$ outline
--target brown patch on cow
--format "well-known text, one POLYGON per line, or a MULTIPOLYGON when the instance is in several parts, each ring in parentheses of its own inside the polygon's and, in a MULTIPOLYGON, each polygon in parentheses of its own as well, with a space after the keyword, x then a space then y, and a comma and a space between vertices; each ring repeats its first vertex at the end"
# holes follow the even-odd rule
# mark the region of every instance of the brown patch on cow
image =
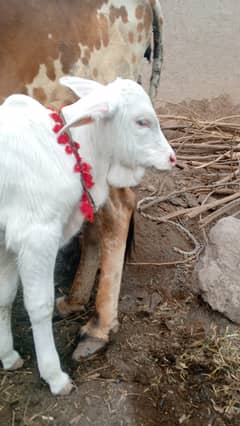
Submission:
POLYGON ((60 101, 59 108, 63 107, 61 106, 63 105, 65 106, 70 105, 75 102, 79 100, 79 98, 75 97, 75 99, 73 99, 71 95, 70 96, 64 97, 62 101, 61 103, 60 101))
POLYGON ((140 32, 142 32, 144 28, 144 24, 142 23, 138 23, 137 27, 137 31, 140 32))
POLYGON ((83 125, 87 125, 88 124, 93 123, 94 119, 93 121, 92 117, 85 117, 87 118, 83 118, 77 121, 73 124, 72 123, 71 127, 78 127, 83 125))
POLYGON ((99 19, 99 24, 101 28, 102 38, 103 46, 106 47, 108 46, 109 42, 108 26, 108 22, 106 16, 102 14, 100 14, 99 19))
MULTIPOLYGON (((112 188, 110 190, 110 197, 111 203, 109 200, 99 212, 102 217, 101 223, 105 232, 108 232, 109 228, 112 232, 114 225, 117 221, 114 215, 115 211, 120 211, 120 209, 126 209, 132 212, 135 208, 136 204, 136 196, 132 190, 123 188, 120 189, 112 188)), ((119 232, 117 224, 115 231, 119 232)))
POLYGON ((96 50, 100 50, 101 48, 101 41, 99 38, 96 42, 95 46, 96 50))
POLYGON ((60 59, 62 66, 62 70, 64 74, 68 74, 70 71, 72 67, 77 61, 79 58, 80 50, 78 45, 70 42, 68 45, 64 42, 61 42, 60 47, 60 59))
POLYGON ((43 88, 39 87, 35 87, 37 88, 33 88, 33 97, 39 101, 40 103, 44 104, 46 102, 47 98, 46 94, 43 88))
POLYGON ((84 52, 84 55, 88 60, 89 61, 91 57, 91 53, 89 49, 87 47, 84 52))
POLYGON ((143 10, 144 10, 142 5, 141 5, 137 6, 137 7, 135 11, 135 15, 137 19, 141 20, 143 17, 143 10))
POLYGON ((144 17, 144 27, 147 35, 149 33, 152 26, 153 19, 153 15, 152 8, 150 6, 146 7, 144 17))
POLYGON ((55 81, 56 77, 55 67, 54 64, 53 60, 48 59, 46 62, 46 65, 47 75, 50 80, 55 81))
POLYGON ((111 188, 110 194, 112 199, 114 199, 115 204, 117 204, 117 200, 120 201, 122 206, 126 207, 130 210, 132 211, 135 209, 136 205, 136 196, 134 192, 130 189, 119 189, 111 188))
POLYGON ((137 59, 135 54, 132 54, 132 64, 135 64, 137 59))
POLYGON ((96 311, 99 315, 100 323, 98 330, 92 330, 94 336, 103 338, 108 337, 109 331, 116 325, 117 319, 117 303, 121 279, 121 271, 115 266, 122 264, 125 247, 125 242, 127 237, 131 215, 136 204, 136 195, 129 189, 114 189, 112 187, 110 191, 111 197, 101 212, 102 218, 100 227, 101 241, 101 271, 99 281, 99 286, 96 299, 96 311), (112 235, 115 236, 113 240, 112 235))
POLYGON ((127 23, 128 21, 128 15, 127 10, 125 6, 121 6, 120 8, 117 8, 113 6, 110 7, 110 12, 109 16, 111 24, 113 24, 115 21, 116 20, 121 17, 123 23, 127 23))
POLYGON ((96 80, 98 76, 98 71, 95 67, 93 70, 93 76, 96 80))
MULTIPOLYGON (((111 266, 111 262, 109 266, 107 261, 106 263, 106 268, 107 272, 101 270, 101 288, 99 285, 96 301, 96 312, 98 313, 100 321, 99 322, 99 331, 100 337, 104 338, 105 330, 110 331, 109 328, 111 323, 113 306, 112 295, 112 287, 111 289, 112 280, 107 277, 109 268, 112 273, 111 266)), ((91 334, 94 332, 91 330, 91 334)))
POLYGON ((81 60, 83 64, 83 65, 87 66, 89 63, 88 59, 85 57, 84 56, 81 60))
MULTIPOLYGON (((74 65, 80 58, 81 53, 79 45, 87 47, 90 53, 96 49, 100 49, 102 44, 106 47, 109 38, 108 31, 108 18, 99 15, 103 5, 108 3, 108 0, 93 0, 89 2, 74 0, 66 3, 66 0, 33 2, 28 1, 23 4, 18 0, 10 0, 6 2, 1 2, 0 19, 0 25, 1 29, 0 42, 1 74, 4 78, 0 84, 0 94, 2 99, 13 93, 23 92, 23 88, 31 84, 39 72, 41 65, 46 65, 47 75, 50 80, 56 80, 54 62, 60 58, 63 73, 68 74, 74 65)), ((124 22, 128 19, 125 7, 118 9, 118 13, 124 22)))
POLYGON ((28 90, 26 86, 23 86, 21 92, 23 94, 28 95, 29 94, 28 90))
POLYGON ((129 42, 132 44, 134 43, 134 33, 133 32, 129 32, 128 35, 129 42))

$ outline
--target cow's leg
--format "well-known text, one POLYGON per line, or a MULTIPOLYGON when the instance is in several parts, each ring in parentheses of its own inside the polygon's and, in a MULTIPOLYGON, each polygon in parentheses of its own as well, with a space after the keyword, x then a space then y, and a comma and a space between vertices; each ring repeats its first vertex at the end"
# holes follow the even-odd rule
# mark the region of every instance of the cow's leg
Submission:
POLYGON ((24 244, 19 254, 19 270, 23 286, 24 296, 24 302, 29 315, 32 327, 39 371, 42 378, 48 383, 53 394, 66 394, 70 392, 72 385, 68 375, 61 370, 59 358, 55 345, 52 328, 52 317, 54 301, 54 283, 53 278, 55 261, 57 253, 60 233, 58 229, 50 226, 38 226, 31 230, 31 232, 24 240, 24 244))
POLYGON ((135 194, 129 189, 116 190, 112 189, 107 204, 102 210, 100 220, 101 261, 101 270, 97 295, 96 300, 96 313, 81 330, 80 342, 74 352, 73 357, 76 360, 91 355, 106 345, 109 339, 109 335, 110 331, 117 331, 118 325, 118 303, 126 243, 131 218, 136 203, 135 194))
POLYGON ((16 369, 22 367, 23 361, 17 352, 13 349, 13 339, 11 327, 11 314, 12 304, 16 296, 18 277, 16 260, 13 254, 6 251, 4 247, 0 247, 0 359, 2 362, 4 369, 16 369))
POLYGON ((57 309, 61 316, 65 316, 72 313, 81 311, 86 304, 88 303, 94 283, 97 271, 99 267, 99 258, 100 246, 98 221, 96 216, 95 224, 89 224, 85 227, 81 241, 81 256, 80 261, 70 292, 68 296, 59 297, 56 302, 57 309))

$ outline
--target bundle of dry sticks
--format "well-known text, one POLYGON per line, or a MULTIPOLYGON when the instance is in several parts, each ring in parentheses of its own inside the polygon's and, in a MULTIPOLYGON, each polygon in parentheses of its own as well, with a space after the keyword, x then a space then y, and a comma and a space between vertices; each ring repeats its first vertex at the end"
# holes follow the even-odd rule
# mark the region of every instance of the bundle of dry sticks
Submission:
POLYGON ((177 152, 178 166, 184 169, 204 169, 204 184, 192 186, 187 186, 178 191, 173 192, 164 196, 157 196, 147 197, 140 201, 138 205, 138 209, 144 216, 148 217, 157 222, 163 222, 182 217, 185 218, 193 218, 198 217, 202 228, 209 224, 223 214, 228 214, 230 210, 240 205, 240 115, 227 116, 211 121, 205 121, 196 116, 190 118, 186 116, 164 115, 159 116, 164 131, 168 131, 172 135, 174 131, 174 136, 169 138, 171 144, 177 152), (151 216, 143 212, 147 209, 152 206, 180 195, 187 192, 194 194, 205 194, 201 204, 195 207, 175 209, 173 212, 155 217, 151 216))

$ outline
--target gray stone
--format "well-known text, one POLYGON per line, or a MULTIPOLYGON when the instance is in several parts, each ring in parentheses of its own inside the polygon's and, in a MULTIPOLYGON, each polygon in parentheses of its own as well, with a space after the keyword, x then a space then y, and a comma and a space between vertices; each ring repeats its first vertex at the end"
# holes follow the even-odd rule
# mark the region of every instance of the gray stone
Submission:
POLYGON ((220 220, 211 230, 209 234, 209 241, 203 254, 202 254, 196 267, 196 271, 198 278, 199 292, 204 300, 211 306, 213 310, 219 311, 232 321, 240 324, 240 220, 233 217, 227 217, 220 220))

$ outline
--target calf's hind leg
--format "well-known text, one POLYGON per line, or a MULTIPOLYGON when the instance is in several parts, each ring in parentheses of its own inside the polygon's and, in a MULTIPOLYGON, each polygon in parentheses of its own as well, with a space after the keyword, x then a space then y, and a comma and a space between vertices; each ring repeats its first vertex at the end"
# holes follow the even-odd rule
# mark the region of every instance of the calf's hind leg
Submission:
POLYGON ((13 339, 11 327, 11 316, 12 304, 16 296, 18 277, 16 260, 13 253, 6 251, 4 247, 0 247, 0 359, 2 362, 4 369, 16 369, 22 367, 23 361, 17 351, 14 350, 13 345, 13 339))
POLYGON ((53 394, 66 394, 70 392, 73 387, 68 375, 61 370, 59 357, 55 346, 52 327, 52 319, 54 300, 54 283, 53 278, 55 262, 59 243, 60 231, 57 226, 55 227, 40 225, 36 225, 26 237, 19 255, 19 270, 23 286, 24 296, 24 302, 30 318, 32 328, 39 371, 42 378, 48 383, 53 394))

